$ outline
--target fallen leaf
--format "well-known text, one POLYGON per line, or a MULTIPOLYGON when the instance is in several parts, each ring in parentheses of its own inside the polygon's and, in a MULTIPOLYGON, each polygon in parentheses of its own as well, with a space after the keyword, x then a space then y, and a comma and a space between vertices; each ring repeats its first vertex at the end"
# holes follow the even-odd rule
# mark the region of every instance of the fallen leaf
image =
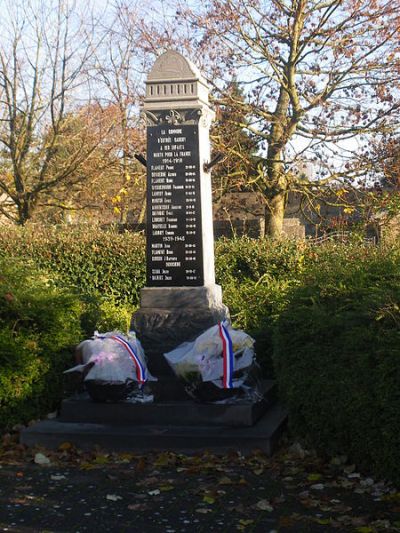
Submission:
POLYGON ((166 466, 173 465, 175 464, 177 459, 175 454, 171 452, 166 452, 158 455, 158 456, 154 463, 155 466, 166 466))
POLYGON ((321 474, 317 473, 311 473, 313 474, 309 474, 307 478, 308 481, 318 481, 322 478, 321 474))
POLYGON ((97 455, 93 461, 94 464, 102 465, 107 464, 110 462, 109 456, 107 455, 97 455))
POLYGON ((209 504, 211 504, 215 503, 215 498, 209 495, 204 495, 203 500, 205 502, 209 504))
POLYGON ((329 525, 331 523, 331 519, 330 518, 324 519, 320 518, 315 520, 318 524, 323 525, 329 525))
POLYGON ((170 491, 174 489, 174 486, 172 485, 164 485, 160 486, 160 492, 165 492, 170 491))
POLYGON ((232 485, 233 483, 233 481, 229 478, 226 476, 224 477, 222 477, 218 482, 219 485, 232 485))
POLYGON ((359 527, 359 528, 367 525, 368 524, 368 520, 366 518, 362 517, 353 517, 351 520, 352 525, 355 527, 359 527))
POLYGON ((144 511, 149 509, 148 505, 144 503, 137 503, 135 504, 131 504, 126 507, 130 510, 137 511, 144 511))
POLYGON ((339 466, 346 463, 348 459, 347 456, 343 455, 339 456, 337 456, 332 458, 331 460, 331 464, 335 466, 339 466))
POLYGON ((198 510, 197 508, 195 512, 202 514, 206 514, 212 512, 212 510, 208 508, 199 508, 198 510))
POLYGON ((50 465, 51 463, 50 459, 40 452, 35 454, 34 461, 36 464, 43 465, 50 465))
POLYGON ((82 470, 91 470, 96 468, 96 465, 92 463, 86 462, 82 462, 79 468, 82 470))
POLYGON ((58 450, 62 451, 66 451, 71 449, 74 446, 69 442, 65 442, 59 445, 58 450))
POLYGON ((144 471, 146 467, 146 462, 144 458, 142 457, 140 457, 136 465, 136 470, 139 472, 144 471))
POLYGON ((118 495, 112 494, 107 494, 106 497, 107 500, 111 501, 115 501, 122 500, 122 497, 118 495))
POLYGON ((129 463, 133 458, 134 457, 133 454, 127 453, 121 453, 117 455, 117 460, 120 462, 125 463, 129 463))
POLYGON ((367 479, 363 479, 360 481, 360 485, 363 487, 369 487, 374 485, 374 480, 371 478, 365 478, 367 479))
POLYGON ((279 527, 282 528, 292 527, 299 519, 299 515, 296 513, 294 513, 290 516, 284 516, 279 518, 279 527))
POLYGON ((323 484, 319 483, 320 484, 315 484, 310 486, 311 489, 318 490, 322 490, 326 487, 323 484))
POLYGON ((274 510, 273 506, 271 505, 269 501, 264 499, 257 502, 254 507, 259 510, 271 512, 274 510))
POLYGON ((155 490, 148 491, 148 493, 150 496, 154 496, 159 495, 161 491, 158 489, 153 489, 155 490))

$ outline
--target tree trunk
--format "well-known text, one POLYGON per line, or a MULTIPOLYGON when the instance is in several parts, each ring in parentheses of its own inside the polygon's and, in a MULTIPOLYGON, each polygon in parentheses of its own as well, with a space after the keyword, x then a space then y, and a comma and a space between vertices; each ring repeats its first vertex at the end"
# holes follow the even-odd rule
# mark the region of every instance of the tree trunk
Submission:
POLYGON ((278 193, 270 199, 266 208, 265 215, 265 235, 275 239, 278 239, 282 237, 282 232, 283 222, 285 210, 285 194, 283 191, 278 193))
POLYGON ((270 237, 277 239, 281 238, 285 207, 285 199, 288 185, 283 164, 283 149, 287 142, 286 135, 286 131, 287 121, 286 116, 288 111, 290 100, 288 93, 282 86, 275 111, 268 140, 267 163, 267 181, 264 195, 267 201, 265 219, 265 234, 270 237))
POLYGON ((31 219, 35 206, 35 204, 28 195, 24 195, 26 196, 22 200, 18 202, 17 207, 18 216, 17 223, 19 225, 23 225, 31 219))

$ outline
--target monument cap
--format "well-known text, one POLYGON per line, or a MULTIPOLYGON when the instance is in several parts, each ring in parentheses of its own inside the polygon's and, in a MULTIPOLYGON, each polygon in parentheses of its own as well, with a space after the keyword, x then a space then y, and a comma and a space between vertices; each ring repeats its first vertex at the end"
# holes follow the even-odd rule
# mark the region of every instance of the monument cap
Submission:
POLYGON ((168 50, 158 57, 153 66, 148 76, 146 83, 146 87, 145 108, 153 107, 153 105, 159 103, 165 106, 166 103, 185 105, 186 106, 204 104, 208 105, 208 86, 206 81, 196 66, 189 60, 182 56, 179 52, 172 50, 168 50))

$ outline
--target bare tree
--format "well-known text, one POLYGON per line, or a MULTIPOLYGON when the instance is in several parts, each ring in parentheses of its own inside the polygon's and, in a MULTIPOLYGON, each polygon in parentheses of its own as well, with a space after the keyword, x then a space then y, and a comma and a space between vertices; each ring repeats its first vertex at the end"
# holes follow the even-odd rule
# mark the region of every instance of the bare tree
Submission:
POLYGON ((347 185, 370 171, 370 159, 364 157, 369 135, 390 131, 398 128, 400 59, 399 47, 400 3, 396 0, 211 0, 198 10, 179 9, 179 13, 191 21, 204 57, 209 56, 217 67, 210 78, 223 103, 240 107, 250 120, 243 124, 260 142, 263 161, 257 180, 252 180, 254 188, 262 192, 266 205, 268 234, 276 238, 281 234, 285 202, 289 191, 302 191, 311 203, 321 189, 334 191, 338 183, 347 185), (221 81, 233 72, 246 90, 245 102, 223 93, 221 81), (308 162, 313 164, 316 174, 312 177, 303 172, 296 172, 296 166, 304 166, 308 162))
POLYGON ((109 22, 101 28, 102 34, 101 40, 102 44, 96 52, 96 64, 93 72, 97 85, 100 89, 98 99, 101 105, 111 106, 115 109, 116 125, 113 134, 118 163, 114 166, 113 171, 115 182, 119 184, 112 199, 115 209, 119 214, 121 222, 126 222, 128 209, 135 205, 135 200, 140 199, 140 212, 138 216, 139 221, 143 221, 145 212, 145 170, 134 158, 134 154, 144 150, 144 126, 140 119, 140 103, 144 93, 144 77, 150 58, 143 50, 142 30, 143 26, 139 12, 143 10, 144 6, 139 7, 137 3, 118 1, 109 10, 109 22))
POLYGON ((85 21, 81 16, 76 6, 70 2, 62 0, 47 2, 43 0, 31 1, 26 0, 19 3, 11 0, 6 6, 2 26, 4 34, 0 48, 0 189, 9 204, 0 203, 0 212, 12 221, 23 224, 30 219, 43 198, 48 202, 52 192, 69 184, 76 184, 82 177, 78 171, 81 165, 91 156, 103 136, 92 136, 93 121, 98 121, 97 114, 88 114, 73 138, 74 126, 73 111, 79 110, 82 115, 91 98, 88 67, 96 46, 93 39, 96 22, 85 5, 85 21), (59 157, 68 136, 68 148, 64 158, 59 157))

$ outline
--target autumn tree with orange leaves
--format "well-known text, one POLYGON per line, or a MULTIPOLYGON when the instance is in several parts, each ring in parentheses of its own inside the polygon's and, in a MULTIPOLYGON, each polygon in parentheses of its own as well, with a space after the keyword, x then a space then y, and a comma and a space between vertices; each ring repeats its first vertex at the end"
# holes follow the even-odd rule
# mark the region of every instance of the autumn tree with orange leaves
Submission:
POLYGON ((93 129, 100 129, 91 121, 98 122, 98 115, 88 114, 85 121, 80 121, 80 127, 75 129, 76 122, 72 114, 82 106, 83 100, 86 105, 91 101, 86 96, 90 90, 90 79, 89 64, 96 48, 95 31, 96 22, 92 17, 84 21, 82 12, 75 5, 64 2, 40 2, 5 2, 1 18, 3 35, 0 50, 0 214, 17 224, 23 224, 32 217, 40 202, 60 186, 73 185, 79 178, 79 169, 91 156, 98 142, 98 135, 93 145, 93 129), (65 137, 69 137, 69 147, 62 162, 60 156, 65 137))

